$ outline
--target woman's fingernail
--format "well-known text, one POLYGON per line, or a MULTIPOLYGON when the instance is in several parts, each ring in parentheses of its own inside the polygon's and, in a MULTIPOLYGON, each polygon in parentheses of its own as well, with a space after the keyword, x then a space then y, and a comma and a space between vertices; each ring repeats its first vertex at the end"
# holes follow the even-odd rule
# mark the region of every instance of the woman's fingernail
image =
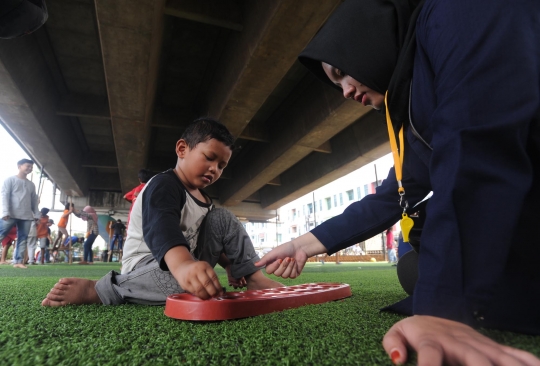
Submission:
POLYGON ((278 259, 278 263, 281 264, 282 262, 282 260, 280 259, 278 259))
POLYGON ((399 365, 402 363, 398 363, 400 356, 400 352, 397 350, 393 350, 390 355, 392 362, 397 365, 399 365))

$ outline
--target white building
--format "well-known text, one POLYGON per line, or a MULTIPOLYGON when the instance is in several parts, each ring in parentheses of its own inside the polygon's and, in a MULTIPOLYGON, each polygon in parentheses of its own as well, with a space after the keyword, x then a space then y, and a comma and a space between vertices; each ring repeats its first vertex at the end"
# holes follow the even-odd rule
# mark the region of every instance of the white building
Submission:
MULTIPOLYGON (((246 230, 250 236, 256 249, 261 251, 267 248, 271 248, 291 240, 309 231, 323 222, 337 215, 341 214, 348 205, 363 198, 367 195, 374 193, 376 187, 387 175, 389 170, 393 165, 391 153, 381 158, 304 196, 283 206, 277 211, 278 215, 275 220, 270 220, 266 222, 248 222, 244 223, 246 230)), ((364 251, 381 251, 383 243, 382 239, 380 235, 363 242, 364 251)))

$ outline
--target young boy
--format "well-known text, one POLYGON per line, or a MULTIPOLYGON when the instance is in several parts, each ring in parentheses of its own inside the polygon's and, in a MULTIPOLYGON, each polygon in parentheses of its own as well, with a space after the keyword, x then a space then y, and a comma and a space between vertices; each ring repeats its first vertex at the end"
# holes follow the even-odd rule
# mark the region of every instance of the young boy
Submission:
MULTIPOLYGON (((49 210, 48 208, 43 208, 39 211, 41 212, 41 216, 36 226, 37 235, 37 240, 39 243, 42 252, 46 246, 47 240, 50 240, 49 218, 48 214, 49 210)), ((28 254, 32 265, 33 264, 38 264, 34 260, 36 246, 34 245, 31 249, 29 245, 28 254)))
POLYGON ((249 290, 281 287, 280 283, 268 278, 253 264, 259 259, 247 234, 240 223, 233 214, 224 209, 213 208, 211 198, 201 190, 219 179, 231 156, 234 138, 223 125, 211 119, 202 118, 190 124, 176 145, 177 163, 175 168, 159 174, 149 181, 135 202, 124 248, 122 275, 112 271, 98 281, 75 278, 61 279, 42 302, 42 306, 62 306, 70 304, 83 304, 100 303, 111 305, 130 303, 153 305, 161 305, 165 303, 167 296, 175 293, 188 292, 205 299, 222 295, 223 289, 213 268, 219 262, 236 279, 245 279, 249 290))
POLYGON ((74 207, 73 203, 66 203, 65 208, 57 226, 58 228, 57 237, 53 245, 53 247, 55 247, 61 243, 63 237, 68 237, 69 235, 68 231, 67 230, 67 226, 69 219, 70 214, 74 211, 74 207))

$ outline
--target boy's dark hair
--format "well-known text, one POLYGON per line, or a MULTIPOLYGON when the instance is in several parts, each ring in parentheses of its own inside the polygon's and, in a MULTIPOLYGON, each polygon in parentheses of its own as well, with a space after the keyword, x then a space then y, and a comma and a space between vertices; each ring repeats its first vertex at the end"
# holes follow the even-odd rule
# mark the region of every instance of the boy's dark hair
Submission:
POLYGON ((205 142, 213 138, 223 143, 234 151, 234 138, 225 126, 218 121, 207 117, 197 119, 191 123, 190 123, 180 138, 185 140, 191 150, 198 144, 202 142, 205 142))
POLYGON ((50 210, 47 208, 42 208, 40 211, 43 216, 47 215, 48 214, 50 210))
POLYGON ((32 160, 28 159, 22 159, 17 162, 17 166, 20 166, 24 164, 28 163, 33 165, 35 163, 32 160))
POLYGON ((147 183, 155 174, 149 170, 145 169, 141 169, 138 173, 138 177, 142 184, 143 183, 147 183))

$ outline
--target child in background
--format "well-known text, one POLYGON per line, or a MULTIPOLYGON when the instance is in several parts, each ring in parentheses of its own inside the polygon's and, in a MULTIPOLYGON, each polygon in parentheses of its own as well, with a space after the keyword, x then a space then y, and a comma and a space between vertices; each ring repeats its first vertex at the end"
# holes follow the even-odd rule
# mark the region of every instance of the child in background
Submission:
MULTIPOLYGON (((49 228, 48 221, 49 223, 49 218, 48 214, 49 210, 48 208, 43 208, 39 211, 41 212, 41 216, 37 222, 36 227, 36 234, 37 240, 40 244, 40 248, 45 247, 46 241, 49 237, 49 228)), ((36 265, 35 258, 35 251, 37 246, 35 241, 31 246, 29 240, 28 250, 29 264, 36 265)))
POLYGON ((42 265, 46 262, 45 261, 49 262, 49 250, 48 248, 52 240, 51 235, 51 231, 50 227, 55 223, 52 219, 49 219, 46 225, 47 227, 47 236, 39 239, 40 247, 40 261, 42 265))
POLYGON ((254 264, 259 258, 248 235, 239 221, 231 212, 221 208, 214 208, 211 199, 202 189, 218 180, 232 155, 234 138, 222 124, 211 119, 202 118, 189 125, 176 145, 177 162, 176 167, 155 176, 147 184, 135 202, 124 250, 122 274, 112 271, 98 281, 76 278, 62 278, 42 301, 42 306, 64 306, 70 304, 83 304, 102 303, 108 305, 131 303, 149 305, 163 305, 170 294, 188 292, 202 299, 223 295, 223 289, 213 268, 218 263, 236 279, 245 279, 249 290, 279 287, 283 285, 266 277, 254 264))
POLYGON ((73 212, 74 208, 74 204, 72 203, 66 203, 65 208, 61 217, 57 225, 58 229, 57 237, 54 243, 53 247, 55 247, 60 243, 62 242, 62 238, 64 237, 68 237, 69 235, 67 230, 67 226, 69 219, 70 214, 73 212))
POLYGON ((140 184, 129 192, 124 195, 124 199, 131 203, 130 210, 128 214, 128 220, 127 218, 126 229, 129 225, 130 217, 135 201, 137 197, 144 187, 145 185, 154 175, 152 172, 146 169, 141 169, 138 173, 138 177, 140 184))
POLYGON ((14 225, 8 234, 2 241, 2 253, 0 263, 0 265, 5 264, 9 264, 7 261, 7 254, 14 240, 15 241, 17 237, 17 227, 15 226, 14 225))

